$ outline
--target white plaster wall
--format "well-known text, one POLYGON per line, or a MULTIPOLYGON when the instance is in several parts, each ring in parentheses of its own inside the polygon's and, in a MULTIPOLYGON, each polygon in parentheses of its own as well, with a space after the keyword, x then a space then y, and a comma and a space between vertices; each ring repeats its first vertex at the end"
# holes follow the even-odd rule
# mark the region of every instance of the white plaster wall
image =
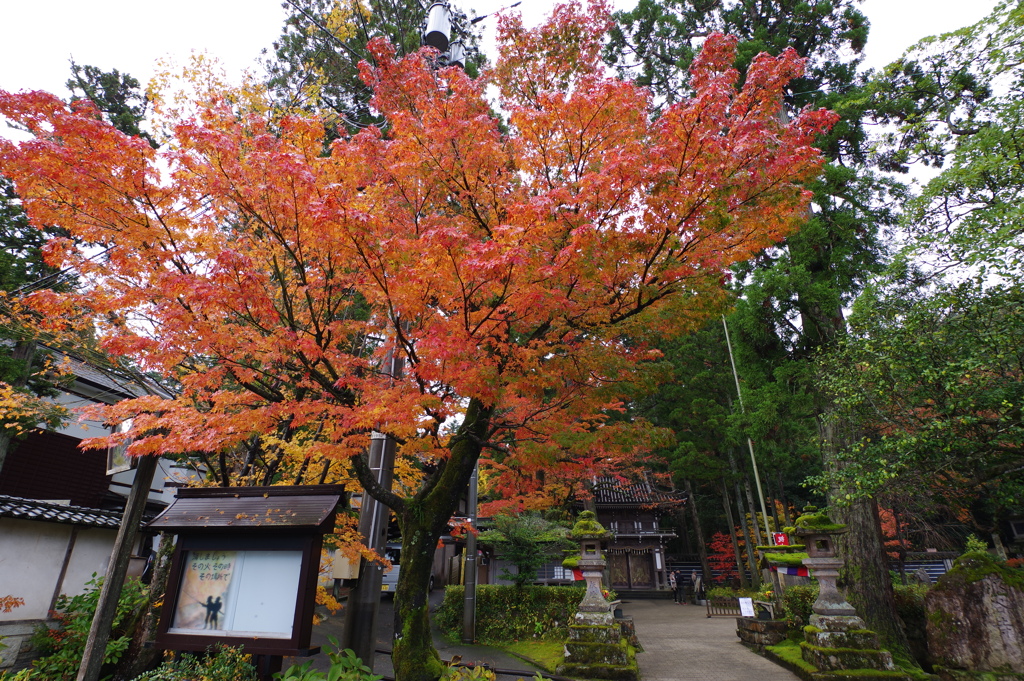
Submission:
POLYGON ((66 551, 72 527, 41 522, 6 518, 0 521, 0 595, 9 595, 25 599, 25 604, 7 613, 0 612, 0 622, 31 619, 45 619, 47 614, 66 551))
POLYGON ((79 531, 76 542, 60 592, 71 597, 85 592, 87 583, 95 572, 99 576, 105 576, 116 535, 116 531, 107 529, 82 527, 79 531))
MULTIPOLYGON (((41 620, 46 618, 58 581, 73 527, 68 525, 16 519, 0 519, 0 595, 10 595, 25 599, 25 604, 7 613, 0 612, 0 622, 24 620, 41 620)), ((93 573, 105 574, 117 531, 110 529, 80 527, 60 592, 71 596, 83 593, 93 573)))

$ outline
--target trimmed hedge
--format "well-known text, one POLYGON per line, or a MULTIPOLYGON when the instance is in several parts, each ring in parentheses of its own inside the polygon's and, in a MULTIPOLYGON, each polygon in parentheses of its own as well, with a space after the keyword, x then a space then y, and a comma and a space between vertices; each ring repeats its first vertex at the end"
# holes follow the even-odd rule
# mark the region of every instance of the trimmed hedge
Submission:
MULTIPOLYGON (((476 632, 479 643, 503 643, 532 639, 552 640, 565 639, 568 635, 568 623, 576 612, 585 592, 585 587, 549 586, 528 586, 519 588, 509 585, 478 585, 476 595, 476 632)), ((444 601, 435 613, 435 620, 441 631, 446 637, 460 637, 462 632, 464 593, 464 586, 446 586, 444 601)))

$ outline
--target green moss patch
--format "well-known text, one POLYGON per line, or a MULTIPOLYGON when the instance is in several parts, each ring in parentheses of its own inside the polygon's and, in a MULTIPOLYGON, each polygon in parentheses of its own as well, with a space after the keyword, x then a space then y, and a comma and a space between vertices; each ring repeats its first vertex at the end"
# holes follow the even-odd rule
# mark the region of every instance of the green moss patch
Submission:
POLYGON ((520 658, 550 673, 554 673, 556 668, 564 661, 564 643, 559 641, 520 641, 496 646, 494 646, 510 654, 520 658))
POLYGON ((807 674, 816 673, 817 669, 803 659, 802 652, 798 643, 792 640, 788 640, 775 645, 765 646, 766 653, 770 653, 769 657, 773 656, 784 665, 794 670, 799 670, 807 674))
POLYGON ((985 551, 974 551, 965 554, 956 560, 952 569, 940 578, 937 588, 942 588, 949 583, 964 583, 968 584, 980 581, 990 576, 999 576, 1007 585, 1024 590, 1024 570, 1011 567, 999 561, 985 551))
POLYGON ((771 564, 792 567, 798 567, 803 564, 803 560, 809 557, 806 552, 782 553, 771 552, 764 554, 764 558, 771 564))

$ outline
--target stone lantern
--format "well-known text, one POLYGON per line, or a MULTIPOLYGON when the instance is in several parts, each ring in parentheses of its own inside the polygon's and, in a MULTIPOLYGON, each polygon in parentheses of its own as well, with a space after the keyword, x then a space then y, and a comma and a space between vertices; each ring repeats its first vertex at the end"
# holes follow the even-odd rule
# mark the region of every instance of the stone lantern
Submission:
POLYGON ((845 525, 835 523, 825 514, 809 506, 796 522, 796 533, 805 543, 808 556, 803 562, 813 578, 818 579, 819 595, 812 608, 809 627, 805 628, 805 642, 800 649, 804 660, 818 669, 819 673, 867 669, 894 673, 896 669, 890 652, 882 649, 877 634, 866 629, 864 622, 835 585, 844 561, 836 555, 835 537, 848 532, 845 525))
POLYGON ((795 534, 801 538, 806 547, 808 558, 803 561, 809 572, 819 583, 819 595, 812 608, 811 624, 817 626, 817 618, 838 616, 856 617, 856 610, 846 600, 836 585, 840 569, 845 562, 836 555, 835 537, 847 532, 847 526, 833 523, 824 513, 812 513, 803 515, 799 520, 795 534))
POLYGON ((578 566, 586 582, 586 592, 578 610, 577 622, 581 624, 596 625, 612 624, 611 605, 604 597, 602 591, 602 579, 606 562, 601 553, 602 542, 610 535, 596 519, 596 515, 590 511, 583 511, 573 528, 571 536, 580 542, 580 557, 578 566), (580 621, 581 616, 588 621, 580 621))
POLYGON ((580 558, 577 565, 586 580, 586 591, 572 622, 569 626, 569 639, 566 643, 563 663, 556 669, 559 674, 580 678, 603 678, 635 681, 640 677, 635 659, 612 612, 612 604, 602 595, 601 584, 605 563, 601 553, 602 542, 610 536, 591 511, 583 511, 569 535, 580 543, 580 558))

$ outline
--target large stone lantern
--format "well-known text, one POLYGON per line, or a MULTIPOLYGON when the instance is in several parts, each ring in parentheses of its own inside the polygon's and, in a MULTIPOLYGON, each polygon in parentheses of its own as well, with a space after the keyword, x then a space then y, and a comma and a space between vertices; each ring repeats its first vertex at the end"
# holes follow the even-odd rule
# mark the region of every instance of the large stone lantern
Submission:
POLYGON ((836 555, 835 537, 848 532, 845 525, 833 523, 829 517, 823 513, 817 513, 815 509, 807 509, 812 511, 798 519, 795 533, 805 544, 808 556, 803 562, 811 575, 819 584, 819 595, 812 607, 811 624, 817 626, 819 618, 836 616, 855 617, 857 612, 837 588, 836 582, 844 561, 836 555))
POLYGON ((591 625, 604 625, 612 623, 611 604, 604 597, 602 591, 602 580, 606 562, 602 555, 602 544, 610 535, 597 520, 593 511, 584 511, 572 529, 571 537, 580 543, 580 558, 577 564, 586 582, 586 592, 578 610, 577 623, 591 625), (581 617, 588 621, 580 621, 581 617))
MULTIPOLYGON (((810 626, 805 628, 801 653, 804 661, 814 666, 824 678, 827 673, 854 670, 876 670, 867 676, 875 678, 878 671, 889 672, 893 678, 901 678, 892 674, 896 669, 890 651, 882 650, 877 633, 865 629, 865 624, 837 587, 836 581, 844 561, 837 556, 835 538, 847 531, 846 525, 834 523, 826 514, 810 506, 797 521, 795 534, 805 542, 808 556, 803 562, 813 578, 818 579, 819 595, 812 607, 810 626)), ((851 678, 863 678, 857 674, 851 678)))
POLYGON ((612 604, 602 595, 601 584, 605 561, 601 553, 602 544, 610 535, 596 519, 596 513, 584 510, 569 535, 580 543, 580 558, 577 564, 586 581, 586 591, 572 622, 569 626, 569 639, 566 643, 563 663, 557 669, 557 673, 575 678, 637 680, 639 672, 635 659, 612 613, 612 604))

